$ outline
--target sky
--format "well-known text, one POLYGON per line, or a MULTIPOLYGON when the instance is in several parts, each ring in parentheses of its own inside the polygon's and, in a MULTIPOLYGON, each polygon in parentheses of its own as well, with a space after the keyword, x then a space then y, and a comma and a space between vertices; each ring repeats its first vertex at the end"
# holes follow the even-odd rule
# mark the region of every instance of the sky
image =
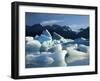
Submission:
POLYGON ((26 12, 25 15, 25 21, 26 25, 27 25, 31 26, 35 24, 39 24, 40 23, 42 25, 48 25, 57 24, 63 26, 65 25, 70 26, 71 29, 76 31, 77 30, 81 28, 87 28, 85 27, 89 26, 89 15, 81 15, 67 14, 59 14, 45 13, 40 13, 26 12))

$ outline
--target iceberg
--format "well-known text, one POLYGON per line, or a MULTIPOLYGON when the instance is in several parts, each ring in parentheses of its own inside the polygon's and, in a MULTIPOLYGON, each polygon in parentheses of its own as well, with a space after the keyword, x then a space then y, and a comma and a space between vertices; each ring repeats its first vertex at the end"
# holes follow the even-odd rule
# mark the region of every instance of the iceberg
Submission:
POLYGON ((37 35, 33 38, 36 40, 39 36, 37 35))
POLYGON ((53 39, 55 40, 59 40, 61 44, 62 43, 67 43, 69 41, 63 37, 55 32, 53 34, 53 39))
POLYGON ((47 52, 48 51, 48 47, 46 45, 42 44, 40 50, 40 52, 47 52))
POLYGON ((62 44, 63 49, 66 50, 71 49, 74 50, 72 49, 77 49, 78 48, 78 44, 67 43, 63 43, 65 44, 62 44))
POLYGON ((48 37, 52 38, 52 37, 48 30, 46 28, 45 32, 44 30, 42 34, 48 37))
POLYGON ((35 60, 37 64, 42 64, 46 65, 51 64, 54 62, 54 59, 51 57, 44 55, 43 57, 42 55, 40 56, 35 57, 35 60))
POLYGON ((88 46, 81 44, 78 46, 78 50, 86 53, 89 53, 89 46, 88 46))
POLYGON ((89 59, 89 54, 87 53, 83 53, 85 52, 78 51, 74 49, 69 49, 67 50, 68 54, 66 58, 66 61, 69 66, 71 62, 72 63, 77 62, 87 59, 89 59))
POLYGON ((51 42, 54 44, 60 44, 61 43, 60 40, 55 40, 55 39, 51 42))
POLYGON ((79 44, 83 44, 89 46, 89 41, 84 38, 80 37, 82 38, 79 38, 75 39, 75 43, 79 44))
POLYGON ((67 43, 68 41, 66 39, 62 38, 60 40, 61 43, 67 43))
POLYGON ((27 54, 26 57, 26 65, 27 63, 26 67, 46 67, 59 66, 67 66, 67 63, 65 61, 65 57, 67 53, 67 51, 65 50, 63 50, 59 52, 52 52, 54 53, 46 52, 41 52, 41 54, 39 55, 27 54))
POLYGON ((62 67, 67 66, 67 64, 65 60, 65 55, 66 57, 67 51, 65 50, 60 50, 62 51, 57 51, 52 53, 52 54, 47 55, 51 57, 55 60, 54 61, 50 66, 49 64, 49 67, 54 66, 54 67, 57 66, 64 66, 62 67))
POLYGON ((41 44, 40 42, 36 40, 31 40, 33 41, 28 41, 25 46, 25 47, 26 54, 37 52, 41 51, 40 50, 41 44))
POLYGON ((53 39, 59 40, 63 38, 63 37, 55 32, 53 34, 53 39))
POLYGON ((37 40, 41 42, 42 43, 45 41, 51 41, 52 39, 52 37, 48 30, 44 30, 46 31, 43 31, 41 35, 37 37, 35 37, 36 39, 37 40))
POLYGON ((62 47, 61 44, 58 44, 53 46, 49 49, 47 50, 50 52, 58 52, 62 51, 62 47))
POLYGON ((44 46, 48 48, 48 49, 54 45, 52 44, 54 44, 52 40, 48 41, 45 41, 41 44, 44 46))
POLYGON ((26 37, 25 38, 25 42, 31 41, 35 39, 32 38, 34 37, 28 36, 26 37))
POLYGON ((27 56, 26 54, 26 64, 29 64, 33 66, 46 66, 53 63, 54 62, 53 58, 50 57, 46 55, 41 54, 43 55, 32 55, 28 54, 27 56))
POLYGON ((70 63, 67 63, 67 66, 82 66, 85 65, 83 66, 87 65, 86 66, 90 64, 89 62, 89 58, 81 60, 77 60, 70 63))
POLYGON ((41 35, 36 35, 34 38, 29 36, 27 37, 25 37, 25 52, 26 52, 25 56, 26 68, 37 67, 48 67, 63 66, 63 67, 66 66, 84 65, 89 65, 89 41, 87 39, 83 38, 79 38, 74 40, 70 39, 66 39, 60 35, 54 32, 52 37, 50 33, 48 30, 44 30, 46 31, 43 31, 41 35))

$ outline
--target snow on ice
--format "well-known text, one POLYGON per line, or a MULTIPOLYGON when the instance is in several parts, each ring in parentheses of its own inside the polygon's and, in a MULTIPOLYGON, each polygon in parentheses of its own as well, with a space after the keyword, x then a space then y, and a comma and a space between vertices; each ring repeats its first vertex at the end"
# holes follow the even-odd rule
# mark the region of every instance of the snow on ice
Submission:
POLYGON ((44 30, 46 31, 43 31, 41 35, 36 35, 34 38, 29 36, 25 38, 26 43, 25 47, 26 57, 25 56, 26 64, 26 68, 37 67, 50 67, 63 66, 67 66, 88 65, 89 63, 89 41, 84 38, 79 38, 74 40, 70 39, 66 39, 58 34, 54 32, 52 36, 48 30, 44 30))

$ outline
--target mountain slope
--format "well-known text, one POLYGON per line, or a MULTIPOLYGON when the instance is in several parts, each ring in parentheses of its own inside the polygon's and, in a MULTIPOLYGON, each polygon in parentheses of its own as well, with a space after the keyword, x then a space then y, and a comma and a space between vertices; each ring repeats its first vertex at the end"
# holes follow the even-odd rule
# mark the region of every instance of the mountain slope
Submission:
POLYGON ((56 24, 43 26, 44 25, 39 24, 35 24, 31 26, 26 26, 26 36, 30 36, 35 37, 36 35, 40 35, 43 31, 48 30, 51 34, 52 36, 54 31, 56 33, 57 33, 65 38, 74 39, 78 38, 83 37, 87 39, 89 39, 89 27, 88 27, 85 29, 83 29, 77 33, 78 32, 73 31, 69 26, 61 26, 56 24))

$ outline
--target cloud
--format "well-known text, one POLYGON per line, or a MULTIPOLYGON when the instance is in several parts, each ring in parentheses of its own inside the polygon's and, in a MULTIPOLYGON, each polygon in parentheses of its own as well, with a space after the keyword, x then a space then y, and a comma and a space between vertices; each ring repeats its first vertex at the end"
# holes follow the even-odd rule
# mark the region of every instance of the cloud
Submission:
POLYGON ((67 25, 70 26, 72 30, 77 31, 79 30, 77 29, 83 28, 87 28, 89 26, 85 24, 73 24, 71 25, 67 25))
POLYGON ((63 22, 62 20, 47 20, 49 21, 44 21, 40 23, 40 24, 44 26, 45 25, 51 25, 56 23, 63 22))
POLYGON ((74 25, 70 25, 70 26, 75 28, 77 27, 81 28, 89 26, 85 24, 72 24, 74 25))

